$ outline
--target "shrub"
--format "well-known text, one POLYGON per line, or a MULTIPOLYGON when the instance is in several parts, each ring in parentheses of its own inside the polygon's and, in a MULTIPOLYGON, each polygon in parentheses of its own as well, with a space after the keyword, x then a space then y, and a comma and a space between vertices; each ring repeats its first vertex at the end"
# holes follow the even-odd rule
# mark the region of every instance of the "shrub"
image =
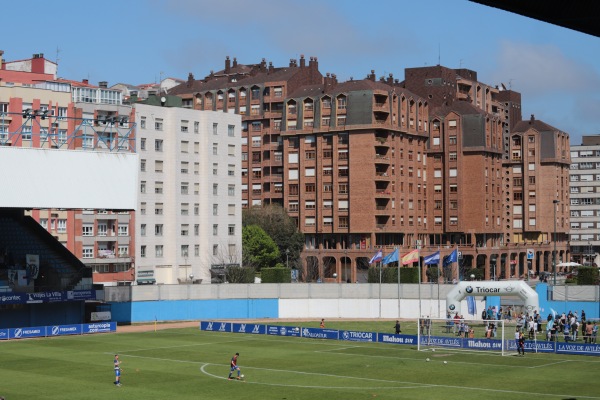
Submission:
POLYGON ((279 267, 273 268, 261 268, 261 283, 291 283, 291 270, 287 268, 279 267))

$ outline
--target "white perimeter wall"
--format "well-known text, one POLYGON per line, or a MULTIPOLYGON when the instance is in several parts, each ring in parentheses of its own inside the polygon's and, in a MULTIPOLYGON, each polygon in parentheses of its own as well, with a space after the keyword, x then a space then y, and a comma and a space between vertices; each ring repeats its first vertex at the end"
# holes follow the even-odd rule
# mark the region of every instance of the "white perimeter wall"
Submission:
POLYGON ((0 208, 43 208, 135 210, 137 205, 137 193, 138 155, 131 153, 115 153, 72 150, 7 147, 0 147, 0 186, 2 194, 0 198, 0 208))

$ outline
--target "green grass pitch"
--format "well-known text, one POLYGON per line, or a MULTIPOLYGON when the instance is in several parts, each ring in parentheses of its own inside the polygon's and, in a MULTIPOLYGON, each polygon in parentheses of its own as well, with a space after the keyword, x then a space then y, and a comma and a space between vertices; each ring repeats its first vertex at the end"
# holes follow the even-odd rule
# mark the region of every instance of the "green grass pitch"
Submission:
MULTIPOLYGON (((445 400, 486 399, 600 399, 600 359, 596 357, 528 353, 525 357, 505 356, 483 352, 429 351, 417 352, 416 347, 378 343, 363 343, 230 333, 203 332, 196 328, 162 330, 140 333, 120 333, 4 341, 0 343, 0 395, 8 400, 33 399, 205 399, 222 400, 241 399, 305 400, 324 399, 441 399, 445 400), (240 353, 239 364, 245 377, 243 381, 228 381, 229 360, 236 351, 240 353), (119 353, 123 369, 121 387, 115 387, 112 361, 115 353, 119 353)), ((328 324, 327 328, 391 332, 393 324, 389 322, 328 324)))

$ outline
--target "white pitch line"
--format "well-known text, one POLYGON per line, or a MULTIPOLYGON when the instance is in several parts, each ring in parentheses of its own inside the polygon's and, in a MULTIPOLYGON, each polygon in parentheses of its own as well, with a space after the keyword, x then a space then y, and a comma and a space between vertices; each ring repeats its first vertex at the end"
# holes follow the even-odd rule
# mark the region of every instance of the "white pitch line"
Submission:
MULTIPOLYGON (((571 397, 579 399, 583 399, 600 400, 600 397, 564 394, 554 394, 534 392, 529 392, 499 389, 481 388, 451 385, 427 384, 422 384, 418 382, 400 381, 385 380, 381 379, 359 377, 338 375, 317 373, 301 371, 273 369, 257 367, 252 367, 246 366, 245 369, 261 370, 273 372, 293 373, 297 374, 321 376, 327 377, 356 380, 402 384, 415 385, 414 387, 399 386, 397 387, 351 387, 345 386, 338 389, 363 389, 367 390, 380 389, 389 389, 416 388, 420 389, 425 388, 444 388, 462 390, 467 390, 499 393, 553 397, 571 397)), ((195 364, 200 364, 202 372, 205 373, 204 368, 209 365, 213 365, 226 368, 227 364, 216 364, 203 362, 139 356, 124 354, 128 357, 148 359, 171 362, 195 364)), ((311 388, 321 389, 336 388, 327 386, 306 386, 283 384, 250 382, 244 381, 248 383, 272 386, 311 388)), ((222 379, 222 377, 207 373, 206 374, 210 376, 222 379)))

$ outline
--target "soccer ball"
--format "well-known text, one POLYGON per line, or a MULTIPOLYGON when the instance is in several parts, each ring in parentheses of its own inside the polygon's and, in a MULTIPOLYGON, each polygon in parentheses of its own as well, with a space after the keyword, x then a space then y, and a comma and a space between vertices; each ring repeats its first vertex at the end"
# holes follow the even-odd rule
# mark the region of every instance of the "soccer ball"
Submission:
POLYGON ((431 360, 428 358, 425 360, 428 362, 431 360))
POLYGON ((430 350, 433 352, 435 352, 435 349, 433 348, 430 350))
POLYGON ((244 378, 244 374, 241 374, 240 377, 243 378, 244 378))
POLYGON ((447 364, 447 361, 442 362, 445 364, 447 364))

